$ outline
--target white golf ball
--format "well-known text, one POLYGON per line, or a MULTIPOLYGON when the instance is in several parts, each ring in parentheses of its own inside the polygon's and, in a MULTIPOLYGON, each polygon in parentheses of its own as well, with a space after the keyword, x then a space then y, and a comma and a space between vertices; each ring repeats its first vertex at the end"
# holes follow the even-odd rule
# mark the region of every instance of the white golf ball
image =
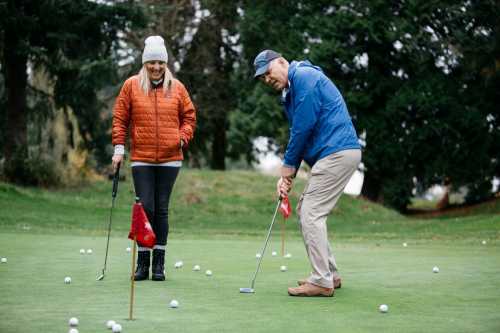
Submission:
POLYGON ((288 253, 283 257, 287 258, 291 258, 293 256, 289 253, 288 253))
POLYGON ((272 256, 277 256, 277 252, 276 251, 272 251, 272 256))
POLYGON ((93 250, 92 252, 92 249, 87 249, 86 253, 87 251, 87 254, 92 254, 93 250))
POLYGON ((0 261, 2 262, 0 263, 7 263, 7 258, 3 257, 2 257, 0 261))
POLYGON ((106 325, 108 329, 112 329, 112 327, 117 323, 113 320, 108 320, 106 323, 106 325))
POLYGON ((79 332, 76 328, 72 328, 67 332, 70 333, 79 333, 79 332))
POLYGON ((179 302, 178 301, 174 299, 174 301, 173 299, 170 303, 170 307, 173 308, 178 308, 179 304, 179 302))
POLYGON ((78 326, 79 322, 79 321, 76 317, 72 317, 71 319, 70 317, 68 324, 69 322, 69 326, 74 327, 78 326))
POLYGON ((207 275, 205 276, 212 276, 212 271, 210 270, 206 270, 205 274, 207 275))
POLYGON ((382 313, 387 313, 388 311, 388 306, 385 304, 383 304, 379 306, 379 311, 382 313))
POLYGON ((287 267, 283 265, 280 267, 281 272, 282 271, 283 272, 287 271, 287 267))
POLYGON ((120 333, 122 330, 122 326, 120 324, 116 323, 112 326, 112 332, 115 333, 120 333))
POLYGON ((183 266, 183 262, 181 261, 177 261, 174 266, 176 268, 182 268, 183 266))
POLYGON ((195 265, 193 268, 193 271, 200 271, 200 266, 199 265, 195 265))
POLYGON ((80 254, 84 255, 82 254, 85 254, 85 249, 81 248, 83 249, 80 249, 79 253, 80 251, 80 254))
POLYGON ((260 253, 256 253, 255 257, 258 259, 259 258, 261 258, 261 254, 260 253))
POLYGON ((486 240, 483 240, 482 243, 484 245, 488 244, 487 243, 486 240))
POLYGON ((439 273, 439 268, 436 266, 433 267, 433 272, 435 273, 439 273))
POLYGON ((65 277, 64 280, 65 285, 66 284, 70 284, 72 280, 71 281, 71 277, 65 277))
POLYGON ((405 241, 403 244, 403 247, 407 247, 407 243, 405 241))
POLYGON ((131 252, 131 248, 129 247, 127 247, 126 250, 126 252, 131 252))

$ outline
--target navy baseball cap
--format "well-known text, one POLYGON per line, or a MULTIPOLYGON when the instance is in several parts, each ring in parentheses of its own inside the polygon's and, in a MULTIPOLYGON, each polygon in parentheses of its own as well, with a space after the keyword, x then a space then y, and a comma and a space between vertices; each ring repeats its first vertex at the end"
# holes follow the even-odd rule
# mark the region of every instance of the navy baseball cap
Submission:
POLYGON ((269 65, 270 62, 275 59, 281 57, 281 54, 278 53, 272 50, 264 50, 257 55, 254 61, 255 73, 254 78, 256 78, 264 74, 265 74, 268 69, 269 65))

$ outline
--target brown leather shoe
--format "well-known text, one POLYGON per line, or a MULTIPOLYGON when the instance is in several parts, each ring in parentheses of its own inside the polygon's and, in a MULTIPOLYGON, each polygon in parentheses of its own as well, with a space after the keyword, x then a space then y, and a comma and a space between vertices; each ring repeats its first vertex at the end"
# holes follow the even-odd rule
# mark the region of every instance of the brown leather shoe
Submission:
MULTIPOLYGON (((334 289, 340 289, 342 284, 341 282, 341 278, 337 278, 335 279, 334 280, 334 289)), ((300 287, 301 286, 307 283, 308 283, 307 279, 300 279, 302 280, 298 280, 297 283, 300 287)))
POLYGON ((332 297, 334 294, 334 288, 327 288, 308 283, 306 283, 298 287, 292 288, 288 288, 288 293, 290 296, 313 297, 332 297))

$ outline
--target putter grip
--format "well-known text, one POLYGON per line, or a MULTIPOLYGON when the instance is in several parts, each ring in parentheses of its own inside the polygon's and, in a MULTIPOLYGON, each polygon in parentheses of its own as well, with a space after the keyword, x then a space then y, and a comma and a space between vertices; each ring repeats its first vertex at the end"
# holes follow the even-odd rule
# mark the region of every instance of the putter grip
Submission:
POLYGON ((115 198, 117 194, 119 178, 119 175, 121 163, 119 163, 113 177, 113 182, 112 197, 115 198))

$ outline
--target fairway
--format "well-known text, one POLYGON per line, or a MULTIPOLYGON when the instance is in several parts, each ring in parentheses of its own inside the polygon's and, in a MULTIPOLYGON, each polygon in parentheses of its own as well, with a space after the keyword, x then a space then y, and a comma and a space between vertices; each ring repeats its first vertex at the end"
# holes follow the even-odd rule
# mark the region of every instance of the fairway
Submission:
POLYGON ((287 251, 293 255, 290 259, 270 256, 272 250, 280 252, 279 232, 274 234, 257 281, 255 294, 239 294, 239 287, 248 287, 257 262, 255 256, 262 244, 262 238, 250 237, 172 238, 169 244, 166 266, 167 282, 144 281, 136 283, 135 321, 127 321, 129 301, 129 281, 131 254, 124 249, 132 244, 124 236, 111 238, 107 275, 102 282, 94 280, 102 265, 105 237, 7 233, 0 234, 0 256, 8 258, 8 262, 0 265, 0 333, 67 332, 69 318, 75 316, 80 320, 79 332, 107 332, 105 321, 111 319, 118 321, 126 332, 317 332, 325 331, 350 332, 492 332, 500 331, 500 264, 500 252, 497 244, 461 241, 408 241, 408 247, 402 247, 402 241, 338 241, 334 245, 344 284, 332 298, 294 298, 287 296, 286 289, 307 273, 309 268, 301 240, 297 237, 287 241, 287 251), (387 314, 378 313, 378 306, 384 303, 390 307, 387 314), (79 248, 93 248, 93 254, 80 255, 79 248), (173 298, 180 302, 179 308, 171 309, 168 304, 173 298), (178 260, 185 262, 183 268, 175 269, 174 263, 178 260), (63 282, 65 276, 71 276, 73 282, 68 285, 63 282), (213 270, 213 277, 204 276, 205 269, 213 270), (201 265, 201 272, 191 271, 195 264, 201 265), (440 267, 440 274, 432 273, 433 266, 440 267), (288 271, 280 272, 280 265, 287 265, 288 271))

